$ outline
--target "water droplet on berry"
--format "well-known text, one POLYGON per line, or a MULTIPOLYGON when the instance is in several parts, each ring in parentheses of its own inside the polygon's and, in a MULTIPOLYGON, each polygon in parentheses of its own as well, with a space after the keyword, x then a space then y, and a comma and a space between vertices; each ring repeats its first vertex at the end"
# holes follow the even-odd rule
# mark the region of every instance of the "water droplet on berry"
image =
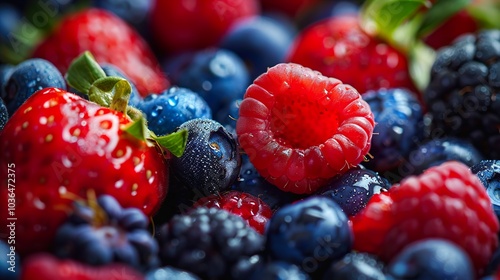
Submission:
POLYGON ((153 110, 151 113, 152 118, 153 117, 157 117, 160 113, 161 115, 162 109, 163 111, 163 106, 159 105, 157 105, 153 110))
POLYGON ((168 104, 173 107, 175 107, 178 103, 178 96, 171 96, 173 97, 169 97, 167 100, 168 104))

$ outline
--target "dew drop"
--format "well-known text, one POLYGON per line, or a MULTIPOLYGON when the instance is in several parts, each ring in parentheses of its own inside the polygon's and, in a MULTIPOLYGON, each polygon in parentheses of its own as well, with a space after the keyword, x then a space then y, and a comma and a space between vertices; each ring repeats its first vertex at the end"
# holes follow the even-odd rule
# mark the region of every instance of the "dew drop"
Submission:
POLYGON ((152 118, 153 117, 157 117, 163 110, 163 106, 159 105, 157 105, 153 110, 151 113, 152 118))

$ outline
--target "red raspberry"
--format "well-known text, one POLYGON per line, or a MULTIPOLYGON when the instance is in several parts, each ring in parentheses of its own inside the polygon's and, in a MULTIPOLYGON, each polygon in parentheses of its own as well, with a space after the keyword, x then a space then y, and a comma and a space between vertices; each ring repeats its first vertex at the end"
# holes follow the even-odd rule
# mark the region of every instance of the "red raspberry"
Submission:
POLYGON ((369 150, 374 124, 373 115, 369 106, 355 89, 334 78, 325 77, 316 71, 293 63, 281 63, 271 68, 256 79, 248 88, 239 109, 239 116, 236 126, 236 130, 240 144, 255 167, 264 178, 282 190, 300 194, 313 192, 326 183, 328 179, 344 172, 360 163, 369 150))
POLYGON ((220 195, 212 195, 199 199, 192 207, 213 207, 223 209, 241 217, 252 227, 258 232, 262 234, 264 233, 266 224, 273 214, 271 208, 260 199, 250 194, 238 191, 230 191, 220 195))
POLYGON ((362 94, 370 90, 376 90, 382 88, 392 88, 401 87, 415 91, 415 87, 409 74, 407 60, 405 56, 389 45, 364 32, 359 25, 358 17, 350 15, 343 15, 320 21, 303 30, 296 38, 286 61, 294 62, 321 72, 323 75, 337 78, 354 87, 362 94))
POLYGON ((429 238, 443 238, 455 243, 468 253, 478 273, 486 266, 498 244, 497 233, 499 229, 499 223, 494 213, 490 200, 484 187, 476 176, 461 162, 450 161, 428 169, 421 175, 408 177, 398 185, 393 186, 385 195, 387 199, 384 203, 374 197, 363 211, 351 219, 355 238, 354 250, 377 254, 383 261, 389 261, 407 245, 413 242, 429 238))

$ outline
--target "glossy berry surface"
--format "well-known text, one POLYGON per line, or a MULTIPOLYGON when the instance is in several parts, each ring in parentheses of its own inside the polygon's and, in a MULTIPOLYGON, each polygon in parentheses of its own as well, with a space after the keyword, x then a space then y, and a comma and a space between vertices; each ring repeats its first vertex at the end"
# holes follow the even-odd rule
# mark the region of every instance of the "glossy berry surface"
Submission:
POLYGON ((8 120, 9 116, 7 108, 4 103, 3 99, 1 97, 0 100, 0 131, 2 130, 8 120))
POLYGON ((136 107, 142 111, 146 116, 149 129, 158 135, 165 135, 171 133, 184 123, 190 120, 199 118, 204 119, 212 119, 212 112, 206 101, 198 94, 186 88, 171 87, 159 94, 151 94, 144 98, 136 107))
POLYGON ((335 178, 324 187, 321 188, 314 194, 330 198, 337 203, 348 217, 354 216, 364 208, 371 197, 375 194, 385 191, 390 188, 389 182, 377 173, 371 170, 358 168, 352 168, 345 173, 335 178))
POLYGON ((486 30, 475 34, 471 34, 462 37, 451 45, 440 49, 431 69, 431 81, 425 92, 425 98, 429 112, 432 117, 432 128, 441 130, 447 135, 467 139, 489 159, 498 159, 500 155, 500 136, 498 132, 500 121, 498 114, 500 107, 500 100, 494 97, 500 88, 500 64, 498 60, 500 56, 500 30, 486 30))
POLYGON ((267 223, 273 214, 271 208, 262 201, 261 199, 250 194, 233 190, 215 195, 211 195, 200 199, 194 203, 193 207, 214 207, 222 209, 241 217, 252 227, 259 233, 263 234, 267 223))
POLYGON ((368 105, 357 91, 349 85, 342 84, 339 80, 322 75, 318 72, 294 63, 281 63, 271 68, 259 77, 248 88, 240 107, 236 130, 240 144, 254 166, 264 178, 282 190, 300 194, 313 192, 326 183, 326 179, 342 173, 361 162, 369 149, 374 125, 373 115, 368 105))
POLYGON ((287 61, 300 64, 320 72, 325 76, 337 78, 355 88, 362 94, 370 90, 376 90, 382 88, 404 88, 413 89, 414 85, 408 73, 408 64, 405 56, 389 45, 365 33, 359 24, 359 18, 355 15, 342 15, 336 17, 332 17, 316 23, 302 30, 295 39, 288 56, 287 61))
POLYGON ((354 236, 354 250, 376 254, 384 261, 389 261, 402 251, 404 247, 411 243, 429 238, 442 238, 454 243, 464 250, 472 261, 475 272, 479 274, 486 265, 498 245, 497 233, 499 228, 499 223, 493 210, 486 190, 479 180, 477 176, 472 173, 466 165, 455 161, 448 161, 438 166, 430 168, 420 175, 407 177, 398 185, 394 185, 386 192, 373 196, 365 208, 351 219, 354 236))
POLYGON ((301 270, 298 266, 282 261, 271 261, 260 266, 255 269, 252 273, 249 279, 252 280, 266 279, 283 280, 291 279, 298 280, 307 280, 311 279, 308 274, 301 270))
POLYGON ((310 197, 290 205, 287 205, 279 209, 273 216, 269 222, 266 232, 266 248, 271 259, 285 261, 300 266, 306 273, 312 273, 325 266, 330 262, 341 258, 351 250, 353 241, 352 233, 348 223, 347 217, 336 203, 328 198, 322 197, 310 197))
POLYGON ((386 278, 384 274, 384 264, 378 260, 375 256, 369 254, 357 252, 350 252, 341 259, 330 264, 330 265, 323 275, 323 280, 331 279, 342 280, 358 279, 375 280, 385 280, 386 278))
POLYGON ((494 210, 497 216, 497 218, 500 217, 500 198, 499 194, 500 188, 500 160, 483 160, 478 163, 474 165, 470 168, 473 173, 477 175, 479 179, 485 188, 490 199, 494 210))
POLYGON ((167 225, 163 225, 158 233, 158 238, 160 246, 160 253, 163 263, 189 271, 204 279, 227 279, 234 265, 240 260, 248 258, 263 251, 264 246, 264 237, 251 228, 243 219, 222 209, 199 207, 186 214, 174 216, 167 225))
POLYGON ((405 89, 381 89, 376 91, 370 91, 363 94, 363 98, 369 105, 374 115, 376 124, 370 150, 370 160, 364 163, 365 166, 379 172, 383 172, 397 167, 423 137, 423 114, 421 106, 415 94, 405 89))
POLYGON ((186 271, 169 266, 165 266, 160 268, 149 271, 145 276, 144 280, 162 280, 166 279, 187 280, 199 280, 200 278, 193 274, 186 271))
POLYGON ((49 87, 55 87, 64 90, 66 89, 66 83, 62 75, 56 67, 50 62, 44 59, 30 59, 24 61, 16 66, 11 70, 10 75, 1 89, 1 96, 7 107, 10 116, 34 93, 39 90, 49 87))
POLYGON ((452 137, 442 137, 444 138, 432 139, 425 141, 411 152, 409 154, 407 158, 411 168, 409 169, 415 174, 419 174, 430 167, 439 165, 447 161, 455 160, 461 162, 469 167, 479 163, 484 157, 471 143, 463 139, 452 137))
POLYGON ((296 34, 289 30, 293 30, 282 21, 264 16, 257 16, 235 23, 227 32, 222 39, 219 45, 222 48, 230 50, 239 56, 246 64, 249 69, 250 75, 250 79, 253 80, 261 74, 266 72, 268 67, 271 67, 279 63, 285 62, 285 58, 295 35, 296 34))
POLYGON ((245 92, 246 87, 250 84, 250 78, 249 73, 242 59, 231 51, 223 49, 213 49, 207 49, 196 52, 182 64, 180 69, 173 71, 180 73, 176 76, 172 76, 172 82, 177 86, 190 89, 203 97, 209 105, 214 113, 232 101, 242 98, 245 92))
POLYGON ((450 279, 465 280, 474 279, 475 272, 473 266, 469 257, 462 249, 451 242, 441 239, 427 239, 410 244, 391 260, 386 269, 386 273, 393 279, 414 279, 418 280, 431 279, 450 279))
POLYGON ((73 259, 89 265, 100 266, 116 262, 123 263, 144 271, 159 266, 158 254, 159 250, 157 242, 147 229, 149 223, 148 218, 139 208, 122 208, 113 196, 105 195, 99 197, 94 201, 90 201, 86 204, 80 204, 76 206, 74 211, 67 221, 58 229, 54 241, 53 250, 55 255, 62 259, 73 259))
POLYGON ((229 189, 236 180, 241 167, 241 157, 239 153, 237 142, 229 132, 219 123, 210 119, 193 119, 182 124, 178 129, 187 129, 188 133, 188 138, 184 154, 180 157, 173 157, 171 160, 171 173, 184 185, 189 189, 197 189, 206 194, 216 194, 222 191, 229 189))
POLYGON ((236 121, 239 116, 239 107, 242 100, 241 99, 237 99, 227 104, 223 107, 215 114, 214 119, 226 127, 226 128, 229 127, 234 130, 236 126, 236 121))

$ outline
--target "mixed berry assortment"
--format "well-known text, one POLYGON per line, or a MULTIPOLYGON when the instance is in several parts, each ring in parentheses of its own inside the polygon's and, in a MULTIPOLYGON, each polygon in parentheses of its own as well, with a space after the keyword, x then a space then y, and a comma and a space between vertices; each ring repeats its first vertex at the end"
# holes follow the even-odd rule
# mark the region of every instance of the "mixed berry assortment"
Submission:
POLYGON ((0 206, 0 279, 102 279, 390 279, 500 279, 500 97, 500 25, 494 18, 500 16, 499 1, 287 0, 214 0, 198 1, 164 0, 22 1, 9 0, 0 3, 0 206))

